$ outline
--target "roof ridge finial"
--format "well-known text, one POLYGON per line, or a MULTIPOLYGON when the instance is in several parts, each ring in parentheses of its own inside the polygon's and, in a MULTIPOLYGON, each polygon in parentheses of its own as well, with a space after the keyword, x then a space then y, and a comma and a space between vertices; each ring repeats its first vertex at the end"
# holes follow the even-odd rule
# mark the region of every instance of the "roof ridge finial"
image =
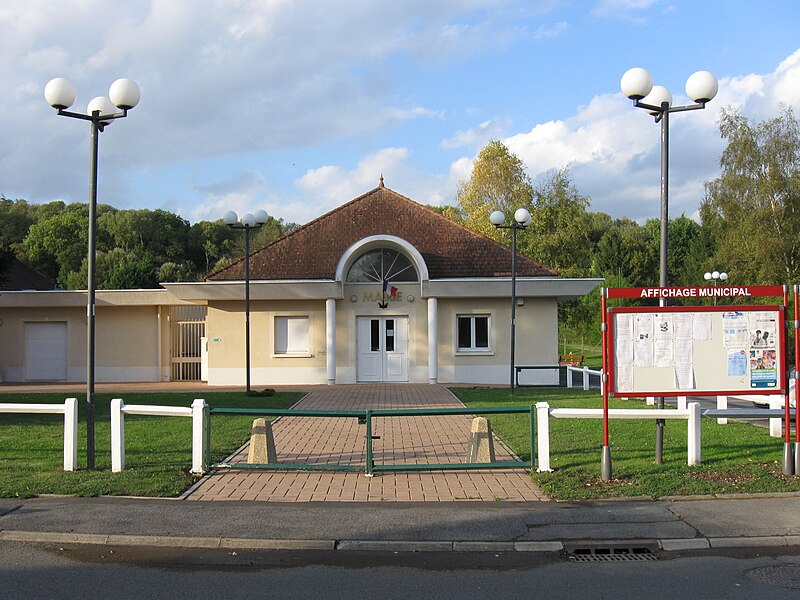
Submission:
POLYGON ((381 189, 385 187, 384 185, 384 181, 383 174, 381 173, 379 181, 379 188, 381 188, 381 189))

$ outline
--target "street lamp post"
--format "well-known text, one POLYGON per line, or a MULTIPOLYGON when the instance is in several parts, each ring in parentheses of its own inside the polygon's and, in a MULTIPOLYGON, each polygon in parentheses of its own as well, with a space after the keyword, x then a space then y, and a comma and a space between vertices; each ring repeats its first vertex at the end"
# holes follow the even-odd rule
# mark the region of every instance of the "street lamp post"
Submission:
POLYGON ((520 208, 514 214, 514 221, 507 225, 504 224, 505 220, 505 214, 501 211, 494 211, 490 216, 491 223, 498 229, 511 229, 512 239, 511 275, 512 279, 511 300, 511 327, 510 350, 510 393, 513 395, 515 391, 515 346, 516 316, 516 247, 517 231, 526 229, 532 222, 532 218, 530 212, 524 208, 520 208))
MULTIPOLYGON (((669 156, 669 117, 671 113, 702 109, 715 97, 718 91, 718 83, 716 77, 708 71, 697 71, 688 78, 685 87, 687 95, 695 104, 680 106, 672 106, 672 96, 668 89, 662 86, 654 85, 651 75, 644 68, 636 67, 625 72, 620 83, 623 93, 632 100, 634 106, 648 111, 661 126, 661 207, 660 230, 660 287, 666 287, 668 283, 668 193, 669 185, 668 178, 669 156)), ((655 463, 662 464, 664 420, 657 419, 655 463)), ((658 397, 658 408, 664 408, 664 397, 658 397)))
POLYGON ((251 371, 250 367, 251 361, 250 326, 250 231, 256 229, 261 229, 268 219, 267 212, 258 209, 255 214, 245 213, 240 219, 235 211, 227 211, 223 216, 223 222, 232 229, 244 229, 245 239, 245 329, 246 337, 245 341, 246 351, 246 390, 249 395, 251 391, 251 371))
POLYGON ((75 103, 76 95, 74 88, 65 78, 54 78, 45 86, 44 94, 47 101, 56 110, 58 115, 89 121, 91 125, 89 193, 88 238, 87 265, 88 269, 87 286, 87 375, 86 379, 87 423, 87 470, 95 470, 95 430, 94 407, 95 383, 95 340, 96 232, 97 180, 98 148, 99 134, 114 120, 126 117, 129 110, 133 108, 139 103, 141 94, 137 85, 129 79, 118 79, 109 87, 109 97, 96 97, 89 102, 86 114, 67 111, 75 103))
MULTIPOLYGON (((718 280, 725 282, 728 278, 728 274, 724 272, 720 272, 716 270, 712 272, 706 272, 704 275, 704 279, 707 281, 713 280, 715 288, 717 286, 718 280)), ((717 301, 716 296, 714 296, 714 304, 716 307, 717 301)))

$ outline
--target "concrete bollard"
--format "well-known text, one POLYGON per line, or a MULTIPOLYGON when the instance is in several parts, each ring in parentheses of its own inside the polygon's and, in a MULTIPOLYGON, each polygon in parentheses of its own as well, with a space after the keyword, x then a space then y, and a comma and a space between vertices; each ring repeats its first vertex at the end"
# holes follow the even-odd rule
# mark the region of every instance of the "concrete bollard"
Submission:
POLYGON ((247 461, 248 464, 268 464, 277 462, 277 456, 271 427, 271 423, 267 422, 264 418, 258 418, 253 421, 247 461))
POLYGON ((495 462, 495 456, 491 426, 490 421, 484 417, 475 417, 472 421, 470 438, 466 460, 466 463, 482 463, 495 462))

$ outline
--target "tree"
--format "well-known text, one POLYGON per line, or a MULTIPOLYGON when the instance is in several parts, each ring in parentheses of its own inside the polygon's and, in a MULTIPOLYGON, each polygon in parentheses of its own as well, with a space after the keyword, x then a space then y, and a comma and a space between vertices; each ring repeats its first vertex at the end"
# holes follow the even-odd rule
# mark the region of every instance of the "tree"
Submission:
POLYGON ((537 183, 534 189, 534 200, 531 213, 533 219, 525 234, 518 239, 519 246, 525 254, 546 265, 556 269, 564 276, 587 276, 591 264, 592 246, 592 221, 587 210, 589 203, 588 197, 581 195, 571 180, 567 168, 547 173, 542 180, 537 183))
POLYGON ((73 209, 66 210, 33 224, 24 240, 25 253, 29 261, 34 268, 50 278, 56 280, 62 285, 66 285, 69 274, 80 269, 87 252, 88 236, 88 214, 73 209))
POLYGON ((30 227, 34 221, 34 212, 26 201, 22 200, 11 200, 4 197, 0 197, 0 249, 7 250, 12 250, 18 247, 27 234, 30 227))
POLYGON ((504 232, 496 229, 490 224, 489 215, 496 210, 500 210, 506 213, 507 220, 513 219, 513 211, 519 208, 527 208, 531 211, 534 192, 530 179, 525 170, 523 162, 500 141, 492 140, 482 149, 474 162, 470 180, 460 182, 456 197, 457 203, 464 215, 464 224, 471 229, 498 240, 504 239, 504 232))
MULTIPOLYGON (((134 251, 127 251, 121 248, 115 248, 107 252, 99 251, 96 255, 96 289, 150 289, 159 287, 156 268, 150 258, 134 251)), ((85 289, 87 284, 88 262, 84 257, 80 268, 68 274, 65 280, 67 289, 85 289)))
POLYGON ((706 185, 706 191, 700 210, 702 223, 710 238, 708 244, 713 250, 714 266, 725 268, 737 282, 753 284, 772 284, 796 281, 800 275, 800 139, 798 123, 791 109, 785 108, 778 117, 754 124, 734 110, 726 110, 721 113, 719 129, 727 144, 720 159, 721 175, 706 185))

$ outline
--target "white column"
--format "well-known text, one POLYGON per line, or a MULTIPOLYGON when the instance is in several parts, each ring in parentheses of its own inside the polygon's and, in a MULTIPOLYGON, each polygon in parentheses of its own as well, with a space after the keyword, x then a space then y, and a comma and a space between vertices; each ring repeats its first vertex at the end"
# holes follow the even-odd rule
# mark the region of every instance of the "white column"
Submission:
POLYGON ((204 421, 206 410, 206 402, 202 399, 195 399, 192 404, 192 467, 191 472, 194 474, 202 474, 205 472, 204 457, 204 446, 205 442, 204 433, 205 429, 204 425, 204 421))
POLYGON ((124 436, 124 414, 122 413, 123 399, 116 398, 111 400, 110 408, 111 418, 111 446, 112 472, 119 472, 123 471, 125 465, 124 436))
POLYGON ((583 370, 583 390, 588 392, 590 388, 589 383, 589 367, 584 365, 583 370))
POLYGON ((545 402, 539 402, 535 404, 536 410, 537 438, 537 455, 538 465, 537 472, 551 472, 550 461, 549 428, 549 404, 545 402))
POLYGON ((696 402, 691 402, 688 406, 689 413, 687 438, 688 446, 688 465, 699 465, 701 462, 701 422, 702 418, 700 412, 700 404, 696 402))
POLYGON ((680 410, 686 410, 687 408, 687 396, 678 396, 677 399, 677 409, 680 410))
POLYGON ((333 299, 326 299, 326 346, 327 374, 328 384, 331 385, 335 384, 336 376, 336 301, 333 299))
POLYGON ((438 301, 436 297, 432 297, 427 299, 428 315, 428 355, 429 377, 429 383, 434 384, 438 383, 438 301))
POLYGON ((647 396, 646 399, 646 405, 655 405, 655 397, 653 396, 647 396))
MULTIPOLYGON (((728 395, 717 395, 717 410, 728 410, 728 395)), ((728 423, 728 418, 717 418, 717 424, 724 425, 728 423)))
POLYGON ((77 435, 78 421, 77 398, 67 398, 65 401, 64 414, 64 471, 75 471, 77 464, 77 435))

